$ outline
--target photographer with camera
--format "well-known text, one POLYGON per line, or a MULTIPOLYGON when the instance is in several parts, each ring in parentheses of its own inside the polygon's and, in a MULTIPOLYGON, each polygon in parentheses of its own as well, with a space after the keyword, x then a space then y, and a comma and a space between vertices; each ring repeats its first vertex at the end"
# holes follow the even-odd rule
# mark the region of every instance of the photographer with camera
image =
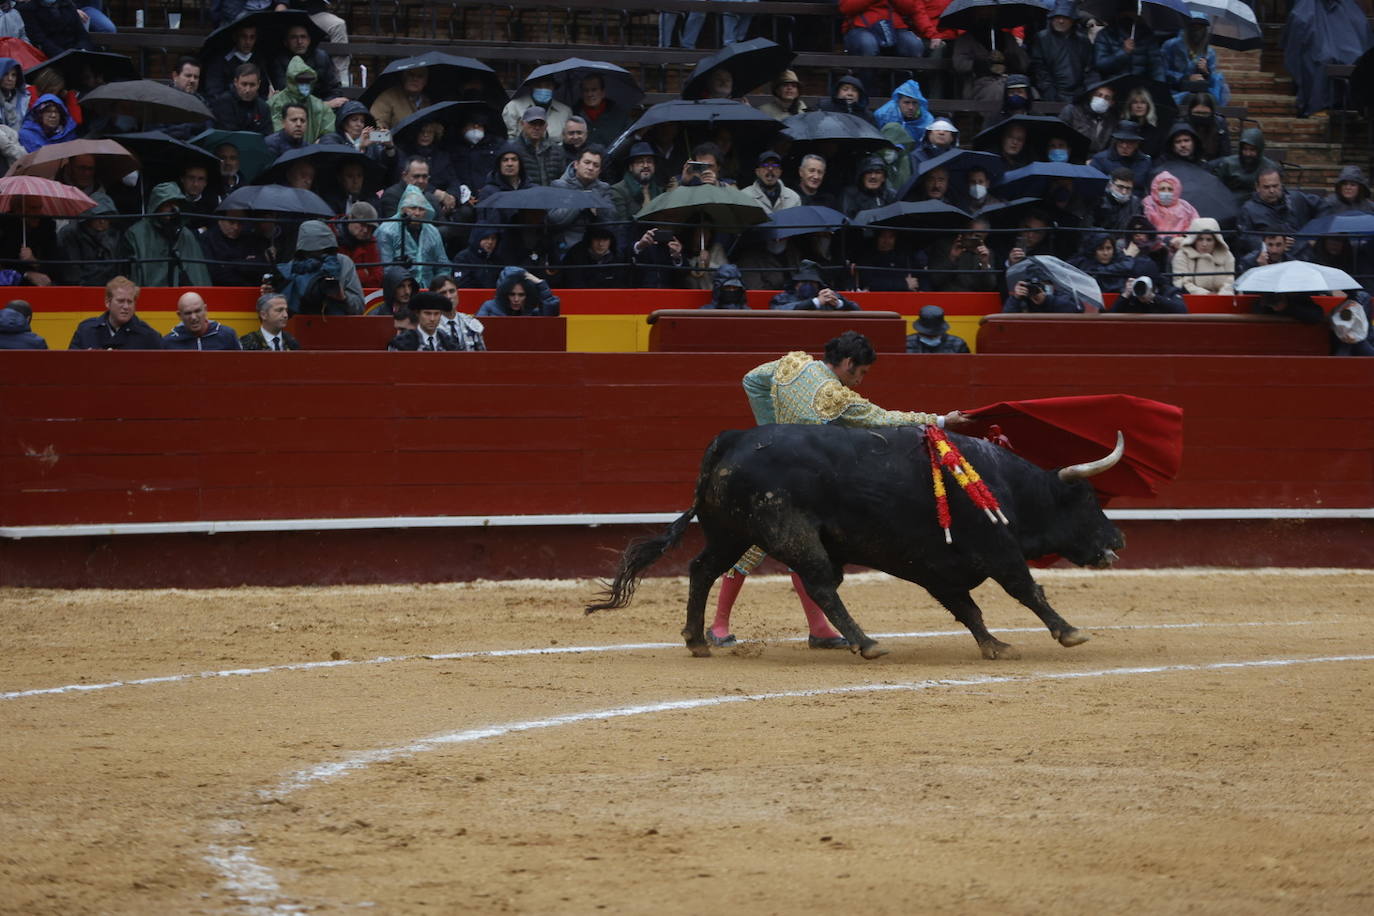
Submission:
POLYGON ((1127 280, 1122 292, 1107 310, 1112 312, 1120 313, 1186 314, 1188 310, 1185 302, 1179 291, 1160 276, 1147 273, 1127 280))
POLYGON ((671 289, 686 288, 688 276, 686 270, 680 270, 687 265, 682 243, 670 229, 648 229, 633 245, 633 259, 635 263, 639 286, 646 288, 671 289))
POLYGON ((1040 273, 1038 265, 1023 280, 1015 283, 1004 301, 1003 313, 1079 313, 1083 310, 1074 297, 1057 289, 1046 274, 1040 273))
POLYGON ((365 310, 363 292, 356 268, 351 258, 337 252, 337 239, 326 223, 320 220, 307 220, 300 225, 294 259, 278 265, 276 275, 265 275, 260 293, 280 292, 286 299, 291 314, 359 315, 365 310))

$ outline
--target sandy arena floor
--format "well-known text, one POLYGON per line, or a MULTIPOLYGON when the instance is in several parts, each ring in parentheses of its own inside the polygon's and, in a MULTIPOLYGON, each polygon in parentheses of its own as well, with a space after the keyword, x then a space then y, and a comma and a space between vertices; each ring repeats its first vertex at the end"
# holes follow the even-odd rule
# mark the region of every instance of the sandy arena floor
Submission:
POLYGON ((761 577, 746 588, 735 616, 742 647, 693 660, 680 643, 685 581, 648 579, 630 608, 584 617, 592 582, 189 592, 0 591, 0 912, 17 914, 374 912, 379 913, 1371 913, 1374 909, 1374 576, 1371 572, 1044 573, 1050 603, 1094 639, 1072 650, 1058 647, 1028 611, 991 586, 977 593, 991 626, 1024 651, 1021 661, 983 661, 969 635, 918 588, 876 575, 851 580, 841 592, 863 627, 893 651, 878 661, 804 647, 804 623, 786 579, 761 577))

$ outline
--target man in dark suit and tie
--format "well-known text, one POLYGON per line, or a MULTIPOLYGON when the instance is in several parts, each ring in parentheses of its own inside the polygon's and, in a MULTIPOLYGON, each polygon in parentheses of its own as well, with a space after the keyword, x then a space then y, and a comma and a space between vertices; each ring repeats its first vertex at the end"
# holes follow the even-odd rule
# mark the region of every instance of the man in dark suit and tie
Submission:
POLYGON ((287 300, 283 295, 273 292, 260 296, 256 306, 261 328, 239 338, 242 350, 288 351, 301 349, 297 340, 284 330, 289 318, 289 310, 287 300))

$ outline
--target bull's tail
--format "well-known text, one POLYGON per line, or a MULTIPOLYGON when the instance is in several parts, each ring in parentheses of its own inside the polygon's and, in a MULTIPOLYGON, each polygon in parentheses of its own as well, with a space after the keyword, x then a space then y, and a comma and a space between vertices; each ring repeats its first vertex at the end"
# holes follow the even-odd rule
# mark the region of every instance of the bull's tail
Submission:
POLYGON ((660 535, 635 540, 630 543, 623 554, 615 577, 604 584, 601 600, 586 607, 586 613, 624 607, 631 601, 639 582, 645 571, 655 563, 669 550, 676 546, 696 513, 697 508, 695 504, 675 520, 660 535))
POLYGON ((710 475, 725 445, 739 434, 735 431, 727 431, 716 437, 704 454, 692 506, 655 537, 638 539, 630 543, 623 554, 615 577, 609 581, 603 581, 601 600, 586 607, 586 613, 624 607, 630 602, 645 571, 655 563, 669 550, 678 544, 702 502, 710 475))

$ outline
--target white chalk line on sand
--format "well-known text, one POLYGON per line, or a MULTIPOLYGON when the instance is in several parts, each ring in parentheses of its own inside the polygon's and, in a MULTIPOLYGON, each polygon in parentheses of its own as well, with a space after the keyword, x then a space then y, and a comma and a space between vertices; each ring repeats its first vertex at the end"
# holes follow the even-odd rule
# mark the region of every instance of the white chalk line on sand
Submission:
MULTIPOLYGON (((347 659, 291 663, 268 666, 185 673, 89 684, 73 684, 0 693, 0 701, 58 695, 91 693, 119 688, 148 686, 225 678, 417 661, 443 661, 479 658, 505 658, 529 656, 641 651, 679 648, 685 645, 681 641, 603 645, 566 646, 495 650, 476 650, 445 653, 427 653, 397 656, 380 656, 368 659, 347 659)), ((1236 627, 1287 627, 1339 623, 1335 619, 1324 621, 1259 621, 1232 623, 1191 623, 1086 626, 1079 629, 1095 631, 1128 630, 1161 630, 1236 627)), ((881 633, 869 634, 876 639, 922 639, 968 635, 968 630, 963 629, 881 633)), ((1043 632, 1044 627, 1020 627, 1016 628, 991 628, 989 632, 1006 634, 1043 632)), ((802 642, 806 636, 759 640, 766 643, 802 642)), ((739 640, 743 645, 751 640, 739 640)))
MULTIPOLYGON (((359 753, 345 759, 297 771, 275 787, 258 792, 263 799, 275 799, 358 772, 375 764, 451 746, 553 727, 667 712, 701 709, 739 703, 885 692, 910 692, 946 688, 973 687, 1165 673, 1219 671, 1326 663, 1374 661, 1374 654, 1296 658, 1260 659, 1202 664, 1185 664, 1007 675, 988 675, 898 683, 860 684, 837 687, 740 695, 724 695, 609 708, 461 730, 429 737, 410 744, 359 753)), ((305 907, 285 899, 273 872, 254 858, 251 845, 239 844, 230 847, 214 844, 203 858, 222 875, 222 885, 254 914, 298 913, 305 907)), ((226 833, 243 827, 226 821, 218 828, 226 833)))

